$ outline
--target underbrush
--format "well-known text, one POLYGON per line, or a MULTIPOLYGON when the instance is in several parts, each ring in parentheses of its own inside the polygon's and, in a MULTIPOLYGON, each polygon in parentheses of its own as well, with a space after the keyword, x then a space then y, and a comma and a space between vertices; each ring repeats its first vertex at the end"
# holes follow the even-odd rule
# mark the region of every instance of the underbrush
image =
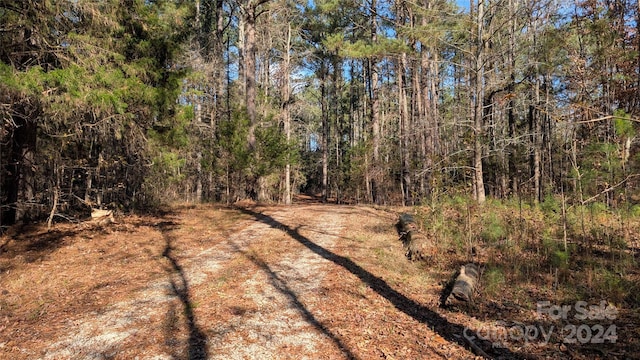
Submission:
POLYGON ((557 302, 594 301, 604 300, 625 308, 638 308, 640 304, 640 273, 638 269, 638 252, 640 248, 640 211, 633 207, 626 209, 612 209, 598 202, 585 205, 563 205, 560 198, 549 196, 542 203, 533 205, 515 200, 490 200, 480 207, 473 200, 461 197, 442 199, 435 204, 418 208, 418 215, 423 221, 423 230, 431 235, 437 245, 440 256, 433 266, 438 271, 452 270, 454 264, 473 262, 481 264, 484 272, 480 284, 483 300, 500 301, 509 293, 511 300, 527 307, 535 306, 536 302, 542 300, 553 300, 557 302))

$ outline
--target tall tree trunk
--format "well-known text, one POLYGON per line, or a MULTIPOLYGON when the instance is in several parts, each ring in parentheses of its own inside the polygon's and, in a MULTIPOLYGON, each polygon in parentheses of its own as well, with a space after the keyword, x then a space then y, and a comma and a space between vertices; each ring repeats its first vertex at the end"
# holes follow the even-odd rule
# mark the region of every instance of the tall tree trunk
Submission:
POLYGON ((333 70, 332 79, 332 87, 330 101, 332 108, 330 112, 332 115, 330 119, 334 120, 330 124, 330 129, 333 125, 333 132, 335 157, 335 168, 332 186, 335 193, 335 202, 340 204, 341 198, 341 180, 342 172, 340 171, 341 165, 341 149, 343 130, 342 112, 343 110, 341 105, 343 88, 344 83, 342 71, 343 67, 343 59, 337 55, 332 58, 332 66, 333 70))
MULTIPOLYGON (((477 6, 477 32, 476 36, 477 46, 476 52, 474 80, 475 84, 474 105, 474 154, 473 158, 474 178, 474 184, 476 201, 480 204, 484 203, 486 199, 484 185, 482 156, 483 158, 483 137, 484 133, 483 114, 483 108, 484 88, 483 84, 484 78, 484 48, 485 44, 484 39, 484 0, 479 0, 477 6)), ((470 5, 473 6, 473 0, 470 5)))
MULTIPOLYGON (((421 179, 423 195, 429 195, 431 192, 431 186, 433 170, 433 158, 435 151, 435 146, 437 135, 438 119, 438 97, 437 93, 438 73, 437 53, 433 46, 423 42, 421 45, 420 57, 421 69, 420 75, 423 111, 421 115, 422 127, 422 155, 424 166, 424 175, 421 179)), ((433 8, 434 4, 432 0, 423 0, 423 7, 430 12, 433 8)), ((424 14, 421 18, 421 25, 424 29, 429 27, 429 19, 424 14)))
MULTIPOLYGON (((425 105, 423 104, 422 89, 420 85, 420 75, 421 71, 420 64, 421 62, 417 59, 412 59, 412 89, 411 96, 412 100, 411 113, 411 118, 410 123, 412 127, 410 129, 415 138, 413 139, 411 153, 414 161, 419 160, 415 162, 420 164, 423 158, 420 150, 423 149, 424 139, 422 135, 423 131, 417 132, 423 122, 422 113, 423 115, 425 105)), ((423 181, 419 180, 425 177, 420 176, 418 180, 418 176, 415 170, 412 173, 412 187, 411 191, 419 196, 425 195, 422 188, 423 181)), ((413 45, 416 53, 420 51, 417 43, 413 45)))
MULTIPOLYGON (((440 117, 439 106, 439 93, 438 89, 440 81, 439 66, 440 59, 437 49, 433 48, 431 49, 430 70, 430 99, 431 103, 430 107, 431 113, 430 125, 431 145, 432 156, 435 154, 439 154, 439 139, 440 135, 439 124, 440 117)), ((433 159, 430 160, 433 167, 433 159)))
MULTIPOLYGON (((542 135, 542 129, 541 122, 539 118, 539 106, 541 105, 540 88, 540 78, 539 67, 536 63, 535 67, 534 92, 532 101, 533 105, 530 110, 530 114, 532 123, 533 143, 533 168, 534 202, 537 203, 541 200, 542 196, 541 181, 542 177, 541 168, 541 154, 543 150, 542 135)), ((537 19, 533 24, 533 46, 536 47, 537 39, 537 19)))
POLYGON ((255 131, 257 126, 256 105, 256 55, 257 57, 256 46, 255 28, 256 22, 256 8, 251 4, 245 8, 244 21, 245 19, 245 50, 244 59, 245 65, 244 70, 245 74, 245 97, 247 114, 249 118, 249 128, 247 140, 250 150, 255 149, 256 142, 255 131))
MULTIPOLYGON (((435 87, 436 83, 437 69, 434 73, 434 65, 432 57, 433 49, 423 43, 421 47, 420 60, 421 66, 420 79, 421 83, 422 107, 423 111, 421 114, 421 142, 421 156, 423 160, 424 174, 421 178, 421 187, 424 195, 429 195, 431 192, 431 179, 433 168, 433 163, 435 131, 437 126, 436 113, 437 100, 435 87)), ((421 23, 423 27, 428 27, 428 20, 424 16, 421 23)), ((426 0, 423 5, 428 9, 432 6, 430 0, 426 0)))
POLYGON ((517 173, 517 165, 516 150, 517 146, 515 141, 516 133, 515 97, 516 75, 516 17, 515 0, 509 0, 508 6, 509 6, 510 19, 509 42, 508 59, 509 75, 508 94, 509 98, 507 116, 507 132, 509 140, 511 143, 508 147, 508 169, 507 173, 510 180, 511 193, 515 195, 519 193, 518 185, 519 183, 519 177, 517 173))
MULTIPOLYGON (((258 125, 257 111, 256 66, 257 53, 256 40, 256 25, 257 17, 261 14, 258 9, 263 4, 267 3, 270 0, 248 0, 242 5, 242 10, 244 22, 244 65, 245 87, 245 95, 246 109, 249 120, 249 126, 247 134, 247 145, 250 152, 256 150, 256 139, 255 132, 258 125)), ((265 179, 255 177, 249 180, 249 187, 250 195, 258 200, 266 200, 266 190, 264 187, 266 183, 265 179)))
POLYGON ((214 136, 215 125, 219 119, 218 118, 219 110, 222 106, 222 102, 225 76, 224 75, 225 70, 224 47, 224 23, 222 5, 222 0, 216 0, 216 29, 214 39, 214 55, 213 66, 215 67, 213 83, 214 81, 214 89, 213 98, 214 102, 212 110, 211 127, 211 132, 214 136))
POLYGON ((405 69, 408 69, 407 58, 407 54, 403 53, 400 58, 397 77, 399 92, 400 130, 400 146, 402 174, 401 186, 403 191, 403 206, 413 204, 411 197, 412 188, 411 175, 411 170, 409 140, 410 118, 407 95, 405 89, 405 69))
POLYGON ((541 200, 541 160, 542 134, 541 123, 538 114, 540 113, 536 108, 539 103, 539 83, 536 81, 534 97, 534 102, 535 106, 532 105, 530 109, 531 124, 533 139, 533 157, 532 161, 533 173, 533 184, 534 202, 537 203, 541 200))
POLYGON ((328 107, 327 108, 326 90, 327 70, 324 61, 321 65, 320 72, 321 107, 322 129, 321 140, 322 162, 322 185, 321 183, 322 198, 323 202, 326 202, 328 198, 328 170, 329 148, 328 140, 329 136, 328 107))
MULTIPOLYGON (((287 30, 287 37, 284 54, 284 61, 282 73, 283 78, 282 81, 282 113, 284 126, 284 130, 287 142, 288 145, 291 140, 291 127, 290 104, 291 97, 290 82, 290 67, 291 35, 291 26, 289 23, 287 30)), ((283 200, 285 204, 291 204, 292 200, 291 187, 291 166, 290 157, 288 154, 285 169, 285 187, 283 200)))
MULTIPOLYGON (((383 180, 380 161, 380 111, 379 88, 378 84, 379 80, 379 69, 377 56, 374 56, 369 59, 370 91, 370 116, 372 131, 372 172, 373 170, 372 179, 371 198, 374 203, 379 203, 381 198, 380 187, 383 180)), ((377 27, 376 16, 377 0, 372 0, 371 4, 370 23, 371 40, 373 44, 377 44, 377 27)))
POLYGON ((375 58, 370 61, 370 76, 371 96, 370 100, 371 104, 370 112, 370 116, 372 135, 372 161, 371 168, 372 172, 371 179, 371 198, 374 203, 379 203, 381 197, 380 188, 382 181, 382 174, 380 160, 380 108, 378 82, 379 81, 377 64, 375 58))

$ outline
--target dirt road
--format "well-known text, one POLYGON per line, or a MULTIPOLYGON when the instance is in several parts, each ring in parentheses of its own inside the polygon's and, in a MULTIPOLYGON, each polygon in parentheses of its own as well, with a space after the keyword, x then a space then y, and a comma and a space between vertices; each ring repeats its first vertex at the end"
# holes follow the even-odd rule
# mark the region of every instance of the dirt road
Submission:
MULTIPOLYGON (((120 218, 118 223, 102 229, 75 225, 60 225, 51 233, 35 227, 8 243, 0 259, 2 294, 0 305, 0 358, 85 359, 401 359, 466 359, 475 358, 463 336, 465 328, 472 320, 459 313, 451 313, 438 308, 442 281, 425 276, 424 264, 408 262, 404 256, 394 226, 397 213, 364 207, 307 204, 293 206, 225 208, 206 206, 175 207, 163 215, 120 218)), ((500 357, 520 357, 504 351, 500 357)))

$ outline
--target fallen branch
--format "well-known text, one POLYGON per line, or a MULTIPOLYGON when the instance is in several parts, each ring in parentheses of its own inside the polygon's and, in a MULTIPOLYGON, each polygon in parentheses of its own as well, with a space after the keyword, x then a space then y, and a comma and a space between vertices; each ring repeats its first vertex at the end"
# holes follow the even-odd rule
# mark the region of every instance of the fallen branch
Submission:
POLYGON ((486 359, 494 359, 490 356, 482 349, 469 338, 465 337, 464 336, 465 339, 477 355, 484 357, 486 359))

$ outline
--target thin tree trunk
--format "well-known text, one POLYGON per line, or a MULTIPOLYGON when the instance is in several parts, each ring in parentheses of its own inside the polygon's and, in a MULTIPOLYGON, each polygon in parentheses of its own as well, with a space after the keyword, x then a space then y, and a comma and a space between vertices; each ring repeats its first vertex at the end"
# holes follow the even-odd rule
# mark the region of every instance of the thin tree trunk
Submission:
MULTIPOLYGON (((422 43, 420 56, 421 60, 421 77, 422 89, 421 94, 423 98, 422 127, 423 127, 422 144, 422 155, 424 166, 424 174, 421 178, 421 185, 424 195, 429 195, 431 192, 431 185, 433 169, 433 161, 437 124, 437 89, 436 91, 438 72, 437 57, 436 52, 433 47, 422 43)), ((433 0, 423 0, 423 6, 427 11, 431 11, 433 7, 433 0)), ((429 19, 423 15, 421 19, 421 26, 427 28, 429 25, 429 19)))
MULTIPOLYGON (((287 31, 287 39, 285 49, 285 54, 282 75, 283 73, 282 90, 283 104, 282 108, 283 114, 284 130, 287 142, 289 144, 291 137, 291 119, 289 107, 290 107, 290 61, 291 39, 291 25, 289 24, 287 31)), ((287 161, 285 167, 285 179, 284 202, 286 204, 291 204, 292 199, 291 188, 291 168, 290 157, 287 153, 287 161)))
POLYGON ((245 63, 245 80, 246 94, 245 94, 247 114, 249 118, 249 129, 247 137, 247 141, 250 149, 253 150, 256 144, 255 131, 257 126, 256 105, 256 41, 255 34, 256 10, 254 6, 248 6, 245 10, 245 55, 244 59, 245 63))
POLYGON ((377 82, 378 84, 378 71, 376 61, 375 59, 370 62, 371 73, 371 77, 370 81, 371 85, 371 107, 370 111, 372 134, 372 152, 373 152, 371 168, 372 172, 371 181, 371 198, 374 203, 378 203, 380 200, 380 196, 379 189, 382 182, 380 168, 380 116, 379 96, 377 82))
MULTIPOLYGON (((421 178, 421 189, 424 195, 430 194, 430 176, 433 164, 432 163, 433 148, 432 137, 432 123, 433 117, 431 95, 431 70, 429 55, 429 49, 423 44, 420 55, 421 61, 421 93, 422 97, 423 111, 420 116, 421 120, 421 157, 423 160, 424 174, 421 178)), ((422 26, 427 26, 427 19, 423 17, 422 22, 422 26)), ((424 6, 428 8, 431 4, 426 0, 424 6)))
POLYGON ((90 204, 91 202, 91 197, 90 197, 92 186, 93 178, 92 171, 93 170, 89 169, 86 172, 86 183, 87 183, 85 191, 84 199, 84 203, 86 204, 90 204))
POLYGON ((60 188, 61 176, 60 171, 57 166, 54 167, 54 171, 56 178, 56 182, 53 188, 53 197, 52 206, 47 222, 47 228, 48 230, 52 227, 53 219, 57 210, 59 199, 60 188))
MULTIPOLYGON (((422 158, 420 151, 423 147, 421 146, 424 142, 421 134, 424 132, 417 133, 422 122, 422 117, 424 105, 422 99, 422 90, 420 84, 420 78, 419 74, 421 73, 420 65, 420 61, 413 59, 412 84, 412 91, 411 95, 412 99, 412 110, 410 123, 411 125, 411 132, 414 137, 411 150, 414 161, 418 157, 422 158)), ((417 187, 423 182, 418 180, 418 176, 414 170, 411 175, 412 177, 412 188, 409 190, 416 193, 420 196, 425 195, 421 188, 417 187)), ((418 45, 414 44, 414 49, 417 53, 419 50, 418 45)))
MULTIPOLYGON (((374 203, 378 203, 381 197, 380 188, 382 181, 382 173, 380 170, 380 110, 379 89, 378 85, 379 75, 378 61, 376 55, 369 59, 370 79, 370 88, 371 114, 370 112, 372 131, 372 145, 373 149, 372 166, 373 173, 372 180, 372 199, 374 203)), ((374 45, 377 41, 376 5, 376 0, 372 0, 371 9, 370 22, 371 40, 374 45)))
POLYGON ((400 104, 399 108, 400 112, 400 147, 402 167, 402 178, 401 185, 403 192, 403 206, 413 203, 411 199, 410 149, 409 148, 409 127, 410 129, 407 95, 404 88, 405 84, 404 77, 404 69, 407 69, 407 54, 403 53, 400 58, 400 63, 398 69, 398 73, 397 77, 399 92, 399 100, 400 104))
POLYGON ((198 151, 196 155, 196 184, 195 197, 194 202, 198 203, 202 202, 203 187, 202 182, 202 152, 198 151))
POLYGON ((326 202, 328 198, 328 169, 329 147, 328 143, 329 133, 328 112, 326 96, 326 68, 323 62, 320 71, 321 103, 322 131, 321 141, 322 157, 322 198, 323 202, 326 202))
MULTIPOLYGON (((541 152, 543 151, 542 146, 542 130, 538 107, 540 106, 540 79, 539 68, 536 64, 534 73, 535 79, 534 84, 533 105, 530 116, 531 116, 533 136, 533 174, 534 196, 534 202, 537 203, 541 200, 542 195, 541 184, 541 180, 542 176, 541 171, 541 152)), ((537 39, 537 21, 534 21, 533 28, 533 46, 536 47, 537 39)))
MULTIPOLYGON (((483 109, 482 109, 484 94, 483 77, 484 79, 484 28, 483 23, 484 19, 484 0, 479 0, 477 7, 477 44, 475 64, 475 85, 474 124, 474 155, 473 159, 474 175, 474 182, 476 201, 480 204, 484 203, 486 199, 484 185, 482 156, 483 158, 483 144, 482 144, 484 132, 483 117, 483 109)), ((474 5, 472 0, 471 5, 474 5)))
POLYGON ((515 146, 516 127, 515 104, 515 96, 516 76, 515 72, 516 64, 516 42, 515 35, 516 31, 515 0, 509 0, 510 16, 510 31, 509 36, 508 65, 510 70, 509 79, 509 84, 508 88, 510 97, 508 105, 508 128, 507 130, 509 141, 513 143, 508 146, 508 175, 511 180, 511 190, 512 194, 519 194, 518 186, 519 182, 519 178, 517 172, 516 145, 515 146))

